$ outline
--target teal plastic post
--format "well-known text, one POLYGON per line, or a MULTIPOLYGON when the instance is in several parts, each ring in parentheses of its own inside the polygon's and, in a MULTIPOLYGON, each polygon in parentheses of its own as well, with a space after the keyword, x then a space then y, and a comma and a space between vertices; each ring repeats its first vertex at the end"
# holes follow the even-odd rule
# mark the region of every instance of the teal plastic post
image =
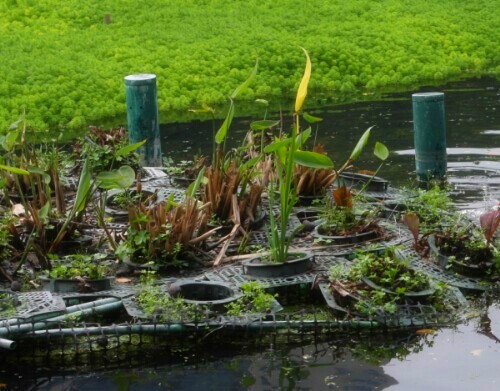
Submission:
POLYGON ((128 128, 129 142, 132 144, 147 139, 147 141, 138 152, 143 155, 142 164, 146 166, 157 167, 161 166, 161 150, 159 126, 159 119, 157 98, 156 75, 152 74, 140 74, 136 75, 130 75, 125 77, 128 128))
POLYGON ((446 177, 447 169, 446 136, 445 118, 444 97, 444 93, 438 92, 433 92, 429 93, 416 93, 412 95, 414 132, 415 154, 416 171, 417 177, 420 181, 428 181, 431 179, 442 179, 446 177))

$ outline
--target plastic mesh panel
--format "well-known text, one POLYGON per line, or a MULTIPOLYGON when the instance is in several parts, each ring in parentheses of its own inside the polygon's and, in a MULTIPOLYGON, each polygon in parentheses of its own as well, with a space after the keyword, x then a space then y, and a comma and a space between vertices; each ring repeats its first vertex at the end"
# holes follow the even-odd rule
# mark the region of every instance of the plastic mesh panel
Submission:
POLYGON ((42 291, 38 292, 30 292, 20 293, 16 296, 21 303, 15 307, 15 313, 9 315, 9 318, 20 318, 26 321, 30 321, 44 319, 61 314, 63 313, 66 307, 62 298, 54 296, 49 292, 42 291))

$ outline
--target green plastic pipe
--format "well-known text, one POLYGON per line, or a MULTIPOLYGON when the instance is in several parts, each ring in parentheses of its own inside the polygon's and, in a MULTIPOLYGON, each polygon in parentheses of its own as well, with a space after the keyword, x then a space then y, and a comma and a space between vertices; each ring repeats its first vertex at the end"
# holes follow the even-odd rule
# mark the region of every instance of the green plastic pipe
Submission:
POLYGON ((442 179, 446 177, 447 169, 446 138, 444 93, 438 92, 430 92, 428 93, 416 93, 412 95, 414 133, 415 153, 416 172, 418 180, 426 182, 432 179, 442 179))
MULTIPOLYGON (((88 327, 57 329, 41 330, 35 331, 26 337, 33 338, 41 337, 45 335, 57 336, 100 335, 125 335, 137 333, 138 334, 164 334, 179 333, 193 331, 194 326, 189 327, 182 324, 138 324, 134 325, 119 325, 95 327, 88 327)), ((266 321, 258 322, 242 325, 227 324, 227 328, 239 328, 243 330, 256 331, 265 331, 289 329, 300 330, 313 330, 317 328, 360 329, 370 329, 383 326, 379 323, 370 321, 311 321, 266 321)), ((202 323, 197 326, 205 329, 219 329, 222 325, 217 322, 213 323, 202 323)))
POLYGON ((138 150, 142 155, 142 163, 144 166, 157 167, 161 166, 161 150, 159 124, 159 118, 157 96, 156 75, 152 74, 139 74, 135 75, 130 75, 125 77, 126 100, 127 108, 128 132, 129 142, 133 144, 147 139, 147 143, 138 150))
POLYGON ((16 334, 20 334, 37 330, 47 331, 48 325, 52 322, 60 322, 83 316, 95 314, 99 314, 111 312, 121 308, 123 304, 120 299, 114 299, 108 298, 104 304, 98 301, 83 304, 70 307, 66 314, 51 318, 46 319, 42 322, 18 324, 12 324, 7 327, 0 327, 0 336, 16 334))

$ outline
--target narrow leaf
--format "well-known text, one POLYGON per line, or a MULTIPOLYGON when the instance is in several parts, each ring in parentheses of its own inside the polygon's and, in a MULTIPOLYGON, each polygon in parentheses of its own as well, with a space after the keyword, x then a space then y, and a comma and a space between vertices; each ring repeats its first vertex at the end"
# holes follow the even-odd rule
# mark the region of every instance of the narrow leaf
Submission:
POLYGON ((115 157, 118 157, 126 155, 136 150, 146 143, 147 140, 143 140, 143 141, 136 143, 128 145, 120 149, 116 152, 115 157))
POLYGON ((215 140, 217 144, 221 144, 225 139, 226 137, 234 115, 234 102, 231 100, 230 106, 227 114, 225 119, 223 123, 219 129, 215 137, 215 140))
POLYGON ((29 175, 31 174, 27 171, 23 169, 18 168, 4 165, 0 164, 0 169, 11 172, 15 174, 22 175, 29 175))
POLYGON ((199 172, 197 177, 195 181, 191 183, 185 193, 189 196, 194 197, 200 186, 204 177, 205 167, 203 167, 199 172))
POLYGON ((244 82, 238 87, 234 90, 230 97, 231 99, 235 99, 240 93, 246 89, 256 74, 258 69, 258 59, 250 75, 245 82, 244 82))
POLYGON ((302 48, 306 56, 306 64, 303 76, 298 89, 296 97, 295 108, 295 112, 298 113, 301 109, 307 95, 307 91, 308 85, 311 75, 311 70, 312 68, 310 59, 308 53, 306 49, 302 48))
POLYGON ((45 204, 39 211, 39 216, 41 220, 45 222, 47 220, 50 209, 50 200, 45 203, 45 204))
POLYGON ((250 128, 253 130, 265 130, 276 126, 281 122, 278 120, 261 120, 259 121, 255 121, 250 124, 250 128))
POLYGON ((295 163, 307 167, 320 169, 324 169, 333 168, 333 163, 329 157, 323 154, 318 153, 309 151, 303 151, 297 150, 294 155, 294 159, 295 163))
POLYGON ((374 155, 381 160, 384 161, 388 158, 389 154, 389 151, 387 147, 383 144, 377 141, 375 144, 374 151, 374 155))
POLYGON ((371 130, 373 126, 369 128, 368 128, 361 137, 358 141, 356 145, 351 154, 350 159, 351 160, 353 161, 357 159, 363 150, 367 143, 370 135, 371 130))
POLYGON ((91 184, 90 166, 89 159, 86 159, 82 168, 77 191, 73 208, 76 212, 80 212, 84 210, 88 200, 90 196, 91 184))
POLYGON ((310 124, 311 124, 323 121, 323 119, 319 117, 314 116, 306 113, 303 113, 303 118, 310 124))

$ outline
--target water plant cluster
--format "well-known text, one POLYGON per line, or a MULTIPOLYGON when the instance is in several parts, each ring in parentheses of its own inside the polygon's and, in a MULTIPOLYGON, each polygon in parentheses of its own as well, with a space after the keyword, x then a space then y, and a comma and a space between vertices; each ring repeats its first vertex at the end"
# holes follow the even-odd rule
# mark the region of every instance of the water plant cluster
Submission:
POLYGON ((249 66, 256 57, 260 57, 260 71, 252 85, 240 98, 252 101, 259 98, 275 101, 292 96, 300 76, 301 55, 294 49, 300 45, 308 48, 316 70, 311 82, 311 91, 318 97, 339 97, 355 93, 409 87, 425 82, 450 80, 472 74, 499 73, 497 43, 499 39, 497 3, 485 0, 467 2, 448 0, 438 2, 389 0, 382 2, 367 0, 353 2, 314 0, 303 4, 288 0, 277 2, 250 0, 242 4, 227 0, 207 1, 151 0, 146 7, 138 7, 136 1, 96 0, 81 2, 68 0, 63 3, 53 0, 8 0, 0 3, 0 28, 3 77, 0 83, 0 129, 4 129, 25 110, 31 128, 43 130, 57 125, 82 130, 87 124, 125 114, 123 77, 128 74, 151 72, 158 75, 160 109, 173 118, 175 111, 183 112, 202 103, 213 106, 225 103, 230 91, 246 78, 249 66))

